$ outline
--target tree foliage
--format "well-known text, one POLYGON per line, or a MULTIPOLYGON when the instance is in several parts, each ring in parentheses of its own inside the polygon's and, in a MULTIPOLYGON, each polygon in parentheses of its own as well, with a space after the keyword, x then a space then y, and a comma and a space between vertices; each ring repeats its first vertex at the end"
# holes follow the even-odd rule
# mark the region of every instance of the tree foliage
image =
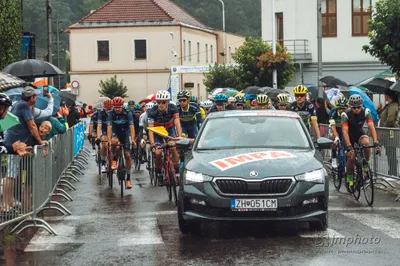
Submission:
POLYGON ((364 45, 363 50, 381 61, 381 63, 389 65, 395 73, 400 71, 400 0, 380 0, 376 2, 375 8, 372 12, 372 18, 369 22, 370 31, 368 35, 369 39, 369 45, 364 45))
POLYGON ((256 38, 254 39, 250 37, 244 43, 232 56, 237 65, 231 66, 217 65, 213 67, 211 71, 205 75, 204 83, 209 90, 219 87, 232 87, 240 90, 250 86, 273 87, 272 72, 275 67, 277 70, 277 75, 278 87, 282 89, 293 79, 295 69, 293 59, 286 49, 277 44, 277 51, 276 55, 273 55, 271 46, 266 43, 260 38, 256 38))
POLYGON ((123 84, 123 80, 122 79, 119 83, 117 80, 117 76, 115 74, 115 76, 105 80, 106 81, 101 80, 99 84, 99 85, 101 89, 97 92, 99 92, 101 96, 105 96, 111 98, 111 99, 118 96, 124 98, 128 97, 127 92, 127 87, 123 84))
POLYGON ((0 71, 9 64, 14 62, 20 59, 21 43, 22 30, 21 21, 21 12, 19 2, 14 0, 2 0, 0 3, 0 71))

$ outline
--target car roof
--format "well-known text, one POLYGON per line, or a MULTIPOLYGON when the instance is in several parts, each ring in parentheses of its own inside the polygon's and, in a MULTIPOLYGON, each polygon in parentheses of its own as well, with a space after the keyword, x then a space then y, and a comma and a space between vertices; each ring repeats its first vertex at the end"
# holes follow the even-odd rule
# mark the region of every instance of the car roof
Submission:
POLYGON ((300 117, 297 113, 292 111, 274 110, 234 110, 230 111, 227 111, 213 112, 208 115, 207 118, 212 119, 216 118, 233 117, 238 117, 249 116, 247 117, 256 116, 279 117, 294 118, 300 119, 300 117))

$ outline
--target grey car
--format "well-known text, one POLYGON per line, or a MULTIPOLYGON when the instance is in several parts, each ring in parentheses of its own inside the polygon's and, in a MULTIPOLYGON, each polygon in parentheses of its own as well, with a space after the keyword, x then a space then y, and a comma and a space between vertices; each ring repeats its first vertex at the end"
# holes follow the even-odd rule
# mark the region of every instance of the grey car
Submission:
MULTIPOLYGON (((326 230, 328 223, 328 179, 320 149, 327 149, 331 147, 332 141, 322 137, 314 144, 306 127, 297 113, 285 111, 224 111, 210 114, 204 123, 192 148, 186 155, 181 178, 178 196, 178 219, 181 232, 186 233, 198 231, 202 221, 296 221, 308 222, 313 229, 326 230)), ((188 143, 180 142, 178 146, 183 147, 188 143)))

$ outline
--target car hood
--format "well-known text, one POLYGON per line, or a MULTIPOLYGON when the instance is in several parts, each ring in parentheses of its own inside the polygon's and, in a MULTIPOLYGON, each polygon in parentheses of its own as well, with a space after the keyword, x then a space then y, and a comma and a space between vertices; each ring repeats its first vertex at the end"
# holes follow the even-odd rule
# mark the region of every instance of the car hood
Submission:
POLYGON ((199 151, 193 151, 187 159, 186 164, 186 169, 192 171, 216 177, 235 177, 260 178, 278 176, 293 176, 324 167, 314 149, 304 150, 272 149, 235 149, 233 150, 221 150, 199 151))

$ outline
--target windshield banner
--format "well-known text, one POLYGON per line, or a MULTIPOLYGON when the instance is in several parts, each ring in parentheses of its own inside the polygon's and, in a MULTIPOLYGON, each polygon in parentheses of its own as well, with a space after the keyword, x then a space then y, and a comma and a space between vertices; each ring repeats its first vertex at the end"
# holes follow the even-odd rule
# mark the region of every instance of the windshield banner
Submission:
POLYGON ((227 170, 234 167, 244 164, 257 161, 265 160, 284 159, 295 158, 296 156, 291 153, 284 151, 264 151, 262 152, 257 152, 242 154, 217 160, 211 162, 209 163, 223 171, 227 170))

